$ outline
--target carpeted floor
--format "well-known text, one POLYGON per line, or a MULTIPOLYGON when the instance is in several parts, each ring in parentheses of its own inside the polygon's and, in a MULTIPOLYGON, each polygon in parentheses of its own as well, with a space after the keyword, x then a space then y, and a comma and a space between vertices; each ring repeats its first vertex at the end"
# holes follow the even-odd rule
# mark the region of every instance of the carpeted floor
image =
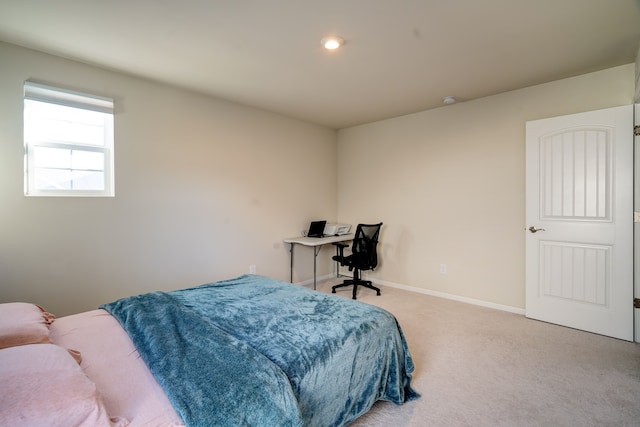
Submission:
MULTIPOLYGON (((640 426, 640 345, 528 319, 520 315, 382 286, 382 295, 378 297, 373 291, 360 288, 357 300, 385 308, 396 316, 406 336, 416 368, 412 385, 423 397, 400 407, 387 402, 379 402, 366 414, 353 423, 353 427, 386 426, 640 426)), ((330 285, 340 281, 330 280, 318 283, 318 290, 330 293, 330 285)), ((338 295, 351 298, 351 289, 338 290, 338 295)))

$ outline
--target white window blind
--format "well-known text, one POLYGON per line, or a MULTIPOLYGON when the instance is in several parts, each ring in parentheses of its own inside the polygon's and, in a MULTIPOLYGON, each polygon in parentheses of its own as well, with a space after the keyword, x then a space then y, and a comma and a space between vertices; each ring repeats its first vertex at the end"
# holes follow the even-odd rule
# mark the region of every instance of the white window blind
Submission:
POLYGON ((113 158, 113 103, 112 99, 52 87, 32 82, 24 82, 24 118, 25 166, 25 194, 31 196, 114 196, 113 158))

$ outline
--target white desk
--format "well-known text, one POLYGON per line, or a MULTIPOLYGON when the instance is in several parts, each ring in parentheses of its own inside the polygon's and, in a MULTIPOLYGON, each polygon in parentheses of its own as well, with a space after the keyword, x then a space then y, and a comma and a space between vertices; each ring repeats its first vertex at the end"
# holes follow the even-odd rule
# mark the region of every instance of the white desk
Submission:
POLYGON ((297 244, 305 246, 312 247, 314 252, 314 273, 313 277, 314 281, 314 291, 316 288, 316 262, 317 256, 323 245, 341 242, 351 241, 354 237, 354 234, 347 234, 345 235, 333 236, 318 238, 301 236, 285 239, 284 242, 290 244, 290 259, 291 267, 290 282, 293 283, 294 247, 297 244))

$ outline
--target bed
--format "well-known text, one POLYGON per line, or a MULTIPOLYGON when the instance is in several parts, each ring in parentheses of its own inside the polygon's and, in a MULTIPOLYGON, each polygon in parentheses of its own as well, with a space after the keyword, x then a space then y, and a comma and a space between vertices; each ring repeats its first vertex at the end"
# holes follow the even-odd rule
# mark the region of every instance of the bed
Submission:
POLYGON ((0 304, 0 425, 16 425, 215 426, 344 426, 368 411, 378 399, 402 404, 419 396, 410 386, 413 363, 403 333, 394 316, 382 309, 355 301, 320 293, 262 276, 246 275, 237 278, 170 292, 152 292, 108 303, 95 310, 55 319, 41 307, 25 303, 0 304))

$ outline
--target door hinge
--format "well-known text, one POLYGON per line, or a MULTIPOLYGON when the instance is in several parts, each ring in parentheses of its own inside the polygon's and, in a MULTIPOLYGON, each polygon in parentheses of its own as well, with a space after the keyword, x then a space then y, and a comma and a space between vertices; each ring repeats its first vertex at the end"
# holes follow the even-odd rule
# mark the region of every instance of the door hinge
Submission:
POLYGON ((640 126, 634 126, 634 136, 640 136, 640 126))
POLYGON ((634 298, 634 308, 640 308, 640 298, 634 298))
POLYGON ((633 216, 633 222, 636 223, 640 222, 640 212, 634 211, 633 216))

